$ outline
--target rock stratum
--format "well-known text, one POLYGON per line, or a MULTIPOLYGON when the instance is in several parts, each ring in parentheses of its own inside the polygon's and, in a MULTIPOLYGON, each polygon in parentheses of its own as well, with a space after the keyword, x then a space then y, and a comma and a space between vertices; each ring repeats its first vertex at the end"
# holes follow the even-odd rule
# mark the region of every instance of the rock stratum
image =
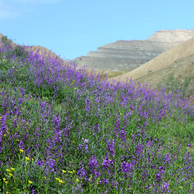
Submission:
POLYGON ((145 40, 134 40, 128 41, 120 40, 113 43, 107 44, 98 48, 94 51, 89 52, 87 56, 81 56, 69 61, 78 65, 76 69, 81 69, 87 66, 87 69, 103 70, 116 71, 121 71, 128 72, 139 67, 147 62, 151 60, 160 54, 193 37, 194 35, 194 30, 164 30, 155 32, 152 36, 145 40))

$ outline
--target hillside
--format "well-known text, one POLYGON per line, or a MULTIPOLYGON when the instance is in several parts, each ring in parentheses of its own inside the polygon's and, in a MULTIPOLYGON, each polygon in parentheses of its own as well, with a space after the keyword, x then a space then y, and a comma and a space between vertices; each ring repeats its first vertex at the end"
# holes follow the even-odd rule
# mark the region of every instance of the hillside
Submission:
POLYGON ((30 51, 28 52, 32 51, 36 52, 38 50, 40 51, 37 53, 43 56, 48 57, 48 56, 50 52, 50 56, 56 59, 61 59, 62 60, 59 56, 52 51, 44 47, 40 46, 25 46, 27 51, 30 51))
MULTIPOLYGON (((68 61, 66 60, 64 60, 61 58, 56 54, 52 51, 44 47, 40 46, 25 46, 14 43, 13 41, 9 39, 9 40, 11 44, 15 49, 16 46, 20 46, 25 47, 26 50, 30 52, 32 51, 35 52, 39 50, 38 54, 40 54, 45 57, 49 57, 48 56, 50 52, 50 56, 56 58, 54 59, 59 59, 64 61, 64 63, 68 61)), ((0 41, 1 39, 4 35, 0 33, 0 41)), ((0 42, 0 47, 2 44, 2 42, 0 42)))
MULTIPOLYGON (((16 42, 15 44, 11 39, 10 41, 12 46, 15 47, 17 46, 16 42)), ((0 33, 0 40, 1 40, 4 35, 0 33)), ((2 42, 0 41, 0 46, 2 46, 2 42)))
MULTIPOLYGON (((129 80, 131 77, 134 81, 135 80, 142 78, 141 81, 143 81, 143 76, 147 76, 153 75, 154 72, 158 71, 163 68, 182 58, 184 58, 193 54, 194 54, 194 37, 182 43, 163 53, 156 57, 152 60, 137 68, 131 71, 120 76, 114 77, 115 78, 110 78, 109 81, 112 82, 113 80, 125 82, 128 76, 129 80)), ((184 72, 185 67, 186 66, 182 65, 178 68, 180 68, 179 73, 184 72)), ((187 66, 191 68, 191 69, 187 69, 188 73, 190 71, 192 72, 192 67, 194 66, 187 66)), ((162 72, 167 72, 163 71, 159 73, 161 77, 165 77, 165 75, 161 75, 162 72)), ((187 60, 186 59, 185 65, 187 64, 187 60)), ((149 80, 152 84, 151 78, 149 80)), ((177 77, 179 76, 177 73, 177 77)))
POLYGON ((62 61, 50 60, 41 60, 39 55, 29 56, 25 51, 12 48, 5 41, 0 50, 0 163, 1 167, 0 174, 0 193, 50 193, 54 194, 63 193, 85 193, 89 194, 96 193, 128 193, 193 193, 194 171, 193 167, 194 153, 194 119, 191 105, 178 97, 166 95, 162 92, 157 95, 154 90, 141 87, 136 90, 133 85, 126 85, 117 87, 101 82, 101 78, 97 79, 90 75, 82 74, 72 67, 64 65, 62 61))
MULTIPOLYGON (((154 72, 149 72, 151 73, 147 74, 146 75, 136 79, 137 82, 149 84, 152 88, 157 89, 157 85, 160 83, 167 83, 163 80, 167 80, 170 76, 172 74, 173 74, 176 81, 182 83, 185 78, 188 77, 194 76, 194 54, 191 55, 184 58, 179 59, 168 65, 154 72)), ((187 94, 190 95, 194 95, 193 87, 194 85, 194 79, 189 83, 187 94)))

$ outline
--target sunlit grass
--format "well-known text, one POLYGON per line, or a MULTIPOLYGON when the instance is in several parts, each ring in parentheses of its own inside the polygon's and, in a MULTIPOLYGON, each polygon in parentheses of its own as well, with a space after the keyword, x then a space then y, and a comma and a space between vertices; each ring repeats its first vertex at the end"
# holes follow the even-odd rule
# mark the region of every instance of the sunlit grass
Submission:
MULTIPOLYGON (((34 53, 27 53, 20 48, 14 49, 7 44, 0 48, 0 163, 1 167, 0 176, 0 192, 7 193, 120 193, 193 193, 194 180, 193 163, 194 153, 193 146, 194 140, 193 103, 188 104, 176 94, 167 96, 164 88, 159 91, 154 91, 143 86, 135 89, 135 84, 131 79, 128 84, 110 85, 102 75, 98 74, 76 71, 74 66, 67 64, 62 67, 62 61, 57 61, 51 58, 44 60, 34 53)), ((3 41, 7 41, 5 37, 3 41)))

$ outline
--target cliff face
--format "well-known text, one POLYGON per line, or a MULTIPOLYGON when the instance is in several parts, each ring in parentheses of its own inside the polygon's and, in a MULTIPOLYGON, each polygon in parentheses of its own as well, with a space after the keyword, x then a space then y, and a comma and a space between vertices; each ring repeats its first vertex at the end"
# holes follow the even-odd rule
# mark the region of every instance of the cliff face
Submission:
POLYGON ((89 52, 87 56, 78 57, 70 61, 78 64, 77 69, 82 68, 86 65, 88 69, 94 68, 98 70, 126 71, 130 71, 138 67, 151 60, 160 54, 184 41, 188 40, 194 36, 194 30, 163 30, 155 33, 149 38, 145 40, 138 40, 126 41, 120 40, 113 43, 107 44, 99 48, 95 51, 89 52))

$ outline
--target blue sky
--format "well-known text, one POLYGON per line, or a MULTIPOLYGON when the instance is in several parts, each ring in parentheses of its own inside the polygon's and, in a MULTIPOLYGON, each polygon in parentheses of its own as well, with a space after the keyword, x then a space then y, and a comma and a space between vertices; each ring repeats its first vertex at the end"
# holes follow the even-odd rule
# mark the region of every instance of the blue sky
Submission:
POLYGON ((109 43, 112 43, 118 40, 141 40, 146 39, 152 35, 155 31, 164 30, 168 30, 183 29, 187 30, 194 29, 194 0, 110 0, 0 0, 0 32, 18 44, 30 45, 39 45, 48 48, 64 59, 73 59, 80 56, 85 56, 90 51, 94 51, 99 47, 109 43))

